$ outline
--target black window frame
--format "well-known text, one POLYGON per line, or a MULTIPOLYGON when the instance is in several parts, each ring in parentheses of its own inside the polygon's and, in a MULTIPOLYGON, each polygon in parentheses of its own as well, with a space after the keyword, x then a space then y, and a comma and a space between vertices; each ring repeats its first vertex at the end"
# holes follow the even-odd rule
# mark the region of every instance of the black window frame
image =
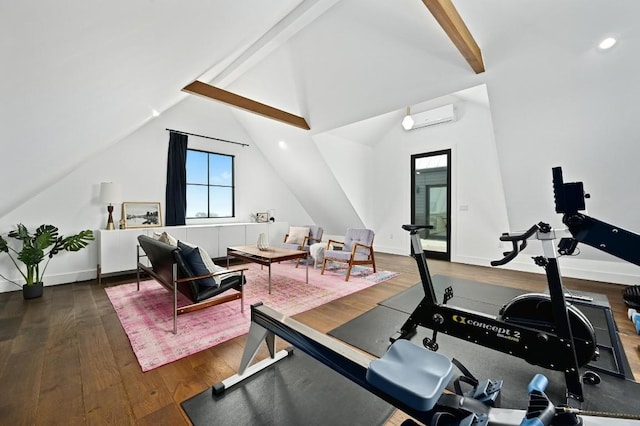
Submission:
MULTIPOLYGON (((207 184, 193 183, 186 182, 186 186, 185 190, 188 192, 189 185, 190 186, 206 187, 207 200, 207 216, 186 216, 186 219, 198 219, 227 218, 235 218, 235 156, 233 155, 197 149, 187 148, 187 159, 189 155, 189 151, 203 153, 207 154, 207 168, 206 172, 207 178, 207 184), (211 184, 210 179, 211 174, 210 172, 211 156, 215 156, 230 157, 231 161, 231 186, 223 185, 211 184), (212 187, 223 188, 231 188, 231 216, 211 216, 210 190, 212 187)), ((188 160, 184 167, 188 168, 188 160)), ((188 210, 188 204, 187 206, 187 212, 188 210)))

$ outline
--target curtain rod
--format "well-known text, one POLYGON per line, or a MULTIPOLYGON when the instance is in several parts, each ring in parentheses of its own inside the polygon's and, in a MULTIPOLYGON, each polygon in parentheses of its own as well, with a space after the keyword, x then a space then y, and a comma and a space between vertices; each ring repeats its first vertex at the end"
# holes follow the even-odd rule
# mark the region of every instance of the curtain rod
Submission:
POLYGON ((194 136, 208 139, 215 140, 228 143, 240 145, 244 147, 250 146, 248 144, 232 141, 222 139, 213 137, 196 134, 177 130, 166 128, 166 130, 172 132, 177 133, 194 136))

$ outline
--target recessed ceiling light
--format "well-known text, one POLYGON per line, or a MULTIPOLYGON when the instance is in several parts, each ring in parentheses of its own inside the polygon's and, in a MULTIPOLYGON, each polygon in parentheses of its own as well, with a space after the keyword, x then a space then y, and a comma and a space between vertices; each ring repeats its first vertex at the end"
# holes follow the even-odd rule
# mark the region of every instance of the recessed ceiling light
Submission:
POLYGON ((605 50, 609 49, 615 45, 617 41, 614 37, 609 37, 604 39, 599 43, 598 47, 603 50, 605 50))
POLYGON ((280 149, 286 150, 288 147, 287 143, 285 141, 281 140, 278 143, 278 147, 279 145, 280 149))
POLYGON ((161 114, 155 109, 153 109, 152 111, 152 115, 153 117, 157 117, 161 114))

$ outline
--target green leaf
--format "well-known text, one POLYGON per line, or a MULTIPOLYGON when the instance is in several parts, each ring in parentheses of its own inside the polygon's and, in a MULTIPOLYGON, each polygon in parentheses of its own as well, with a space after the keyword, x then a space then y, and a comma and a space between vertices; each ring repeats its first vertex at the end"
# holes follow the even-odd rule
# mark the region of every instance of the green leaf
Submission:
POLYGON ((34 236, 34 247, 39 249, 44 250, 55 242, 57 238, 57 228, 53 227, 52 226, 53 230, 44 228, 44 225, 37 230, 34 236))
POLYGON ((22 249, 17 256, 19 260, 23 262, 27 267, 27 268, 38 265, 44 259, 45 255, 43 250, 35 247, 27 246, 22 249))
POLYGON ((23 243, 27 245, 31 245, 32 236, 27 229, 23 224, 18 224, 17 229, 9 232, 8 235, 9 237, 14 238, 18 240, 23 241, 23 243))
POLYGON ((0 237, 0 252, 3 252, 8 253, 9 250, 7 241, 1 236, 0 237))
POLYGON ((94 240, 93 232, 90 230, 83 230, 77 234, 66 238, 62 241, 64 249, 68 251, 78 251, 88 245, 90 241, 94 240))

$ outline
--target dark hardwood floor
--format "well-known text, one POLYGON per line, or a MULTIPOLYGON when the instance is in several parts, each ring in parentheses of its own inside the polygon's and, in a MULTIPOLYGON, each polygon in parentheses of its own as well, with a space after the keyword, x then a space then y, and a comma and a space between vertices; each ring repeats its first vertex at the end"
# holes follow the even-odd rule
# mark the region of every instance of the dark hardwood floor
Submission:
MULTIPOLYGON (((0 382, 2 390, 0 401, 0 425, 64 424, 68 425, 101 424, 172 425, 191 424, 180 409, 180 402, 209 388, 215 383, 235 373, 244 345, 244 337, 240 337, 189 357, 148 372, 142 373, 126 336, 102 287, 94 281, 47 287, 41 299, 24 301, 20 291, 0 294, 0 382)), ((378 268, 401 272, 401 276, 296 316, 298 320, 322 332, 327 332, 375 306, 379 302, 415 284, 420 279, 414 261, 411 257, 377 254, 378 268)), ((493 268, 430 261, 431 274, 440 274, 540 292, 546 287, 545 276, 493 268)), ((601 293, 608 296, 614 312, 626 353, 636 377, 640 377, 640 357, 637 349, 640 339, 626 315, 626 309, 620 295, 622 286, 585 280, 565 279, 565 285, 571 289, 601 293)), ((130 277, 105 279, 105 285, 116 285, 130 281, 130 277)), ((397 413, 388 424, 399 424, 403 415, 397 413)))

